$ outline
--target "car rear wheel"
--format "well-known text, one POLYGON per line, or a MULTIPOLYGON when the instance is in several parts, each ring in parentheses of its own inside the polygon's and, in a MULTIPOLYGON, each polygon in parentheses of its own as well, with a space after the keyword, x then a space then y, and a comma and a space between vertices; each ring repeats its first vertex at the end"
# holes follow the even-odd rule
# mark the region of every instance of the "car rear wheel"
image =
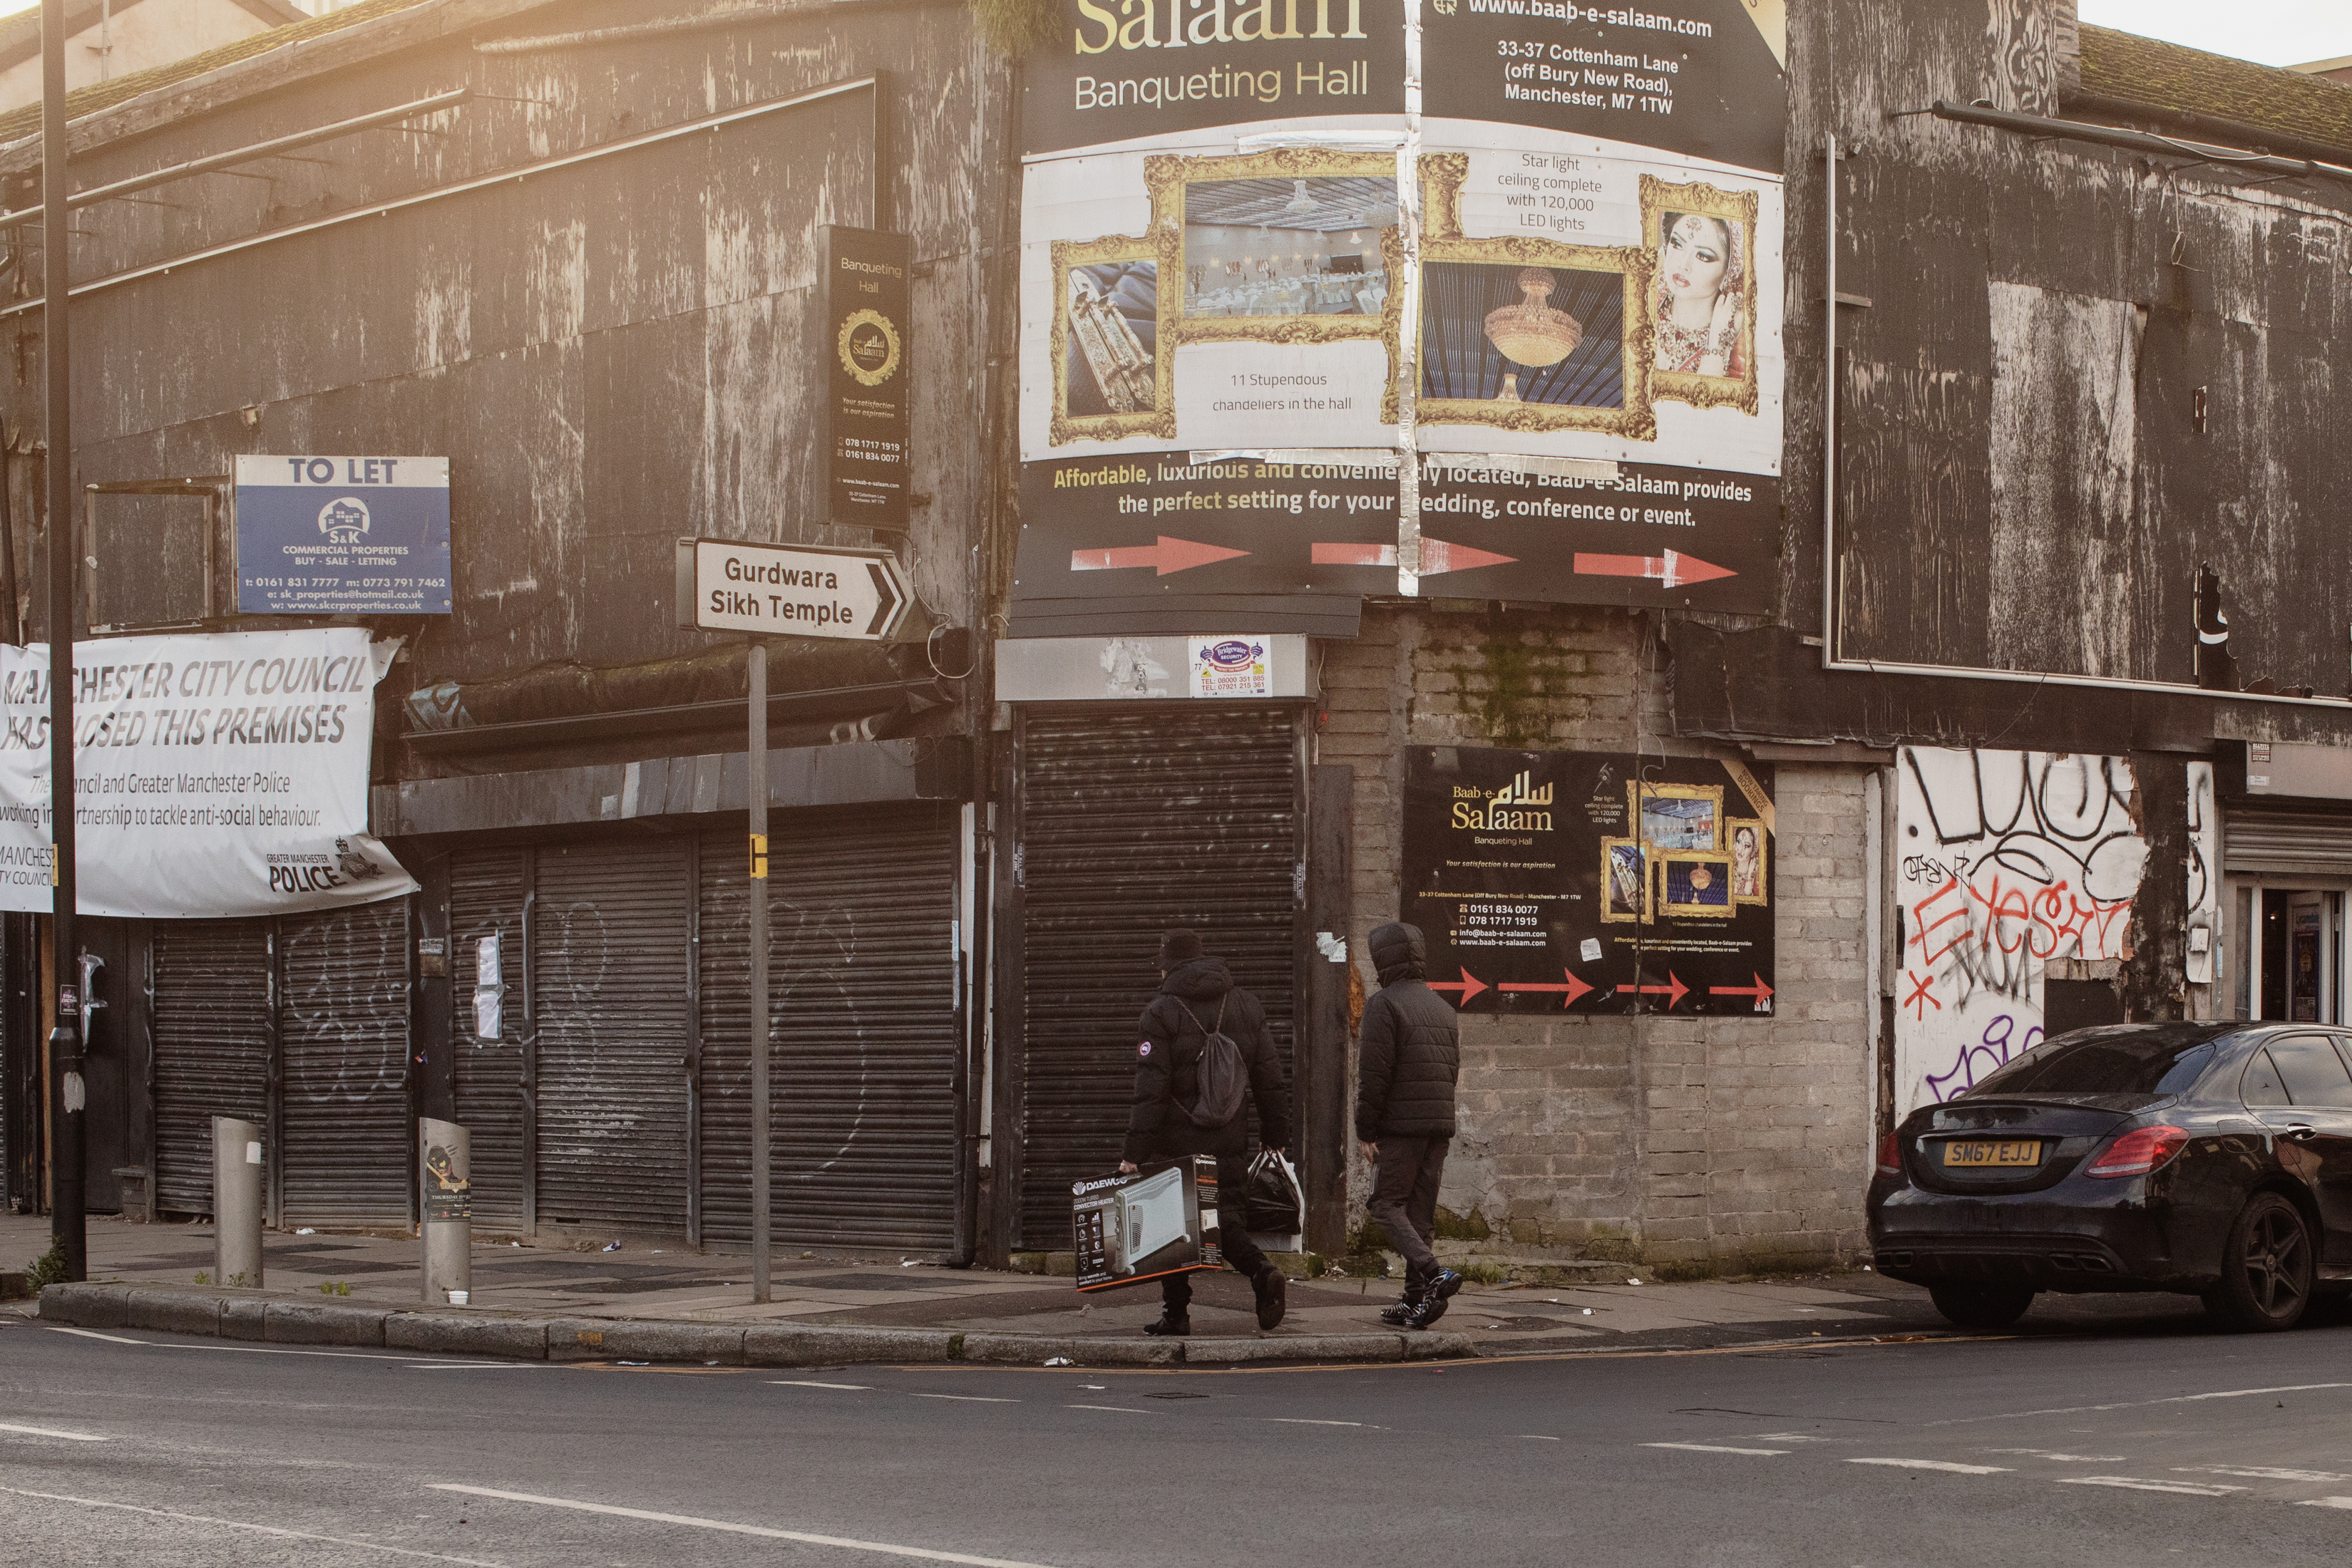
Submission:
POLYGON ((2234 1219, 2224 1245, 2221 1281, 2203 1297, 2207 1310, 2227 1326, 2243 1332, 2276 1332, 2293 1327, 2308 1307, 2315 1281, 2314 1255, 2310 1229, 2298 1207, 2278 1193, 2256 1194, 2234 1219))
POLYGON ((1931 1287, 1930 1295, 1937 1311, 1954 1324, 1978 1330, 1998 1330, 2009 1327, 2028 1312, 2037 1291, 2025 1285, 1941 1284, 1931 1287))

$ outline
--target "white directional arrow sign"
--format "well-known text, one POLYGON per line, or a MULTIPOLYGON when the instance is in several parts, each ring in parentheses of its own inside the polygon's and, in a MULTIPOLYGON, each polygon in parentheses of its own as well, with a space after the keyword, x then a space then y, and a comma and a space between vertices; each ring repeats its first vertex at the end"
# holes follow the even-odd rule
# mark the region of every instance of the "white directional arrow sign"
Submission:
MULTIPOLYGON (((823 549, 698 539, 691 542, 691 623, 701 630, 743 632, 781 636, 853 640, 884 640, 894 632, 913 601, 912 589, 895 556, 887 550, 845 549, 823 549)), ((687 590, 687 572, 681 571, 680 589, 687 590)))

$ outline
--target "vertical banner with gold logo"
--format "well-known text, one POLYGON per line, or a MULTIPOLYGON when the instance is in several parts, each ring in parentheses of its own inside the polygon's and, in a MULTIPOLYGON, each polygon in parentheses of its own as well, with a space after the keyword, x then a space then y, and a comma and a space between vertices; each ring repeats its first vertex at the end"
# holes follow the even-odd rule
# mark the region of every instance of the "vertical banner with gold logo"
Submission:
POLYGON ((832 521, 838 524, 904 530, 908 525, 909 248, 908 236, 832 225, 824 229, 824 256, 827 306, 824 350, 828 371, 829 462, 832 521))
POLYGON ((1761 1015, 1773 1011, 1775 816, 1772 770, 1727 759, 1419 747, 1407 752, 1402 917, 1422 926, 1428 942, 1430 985, 1467 1010, 1761 1015))

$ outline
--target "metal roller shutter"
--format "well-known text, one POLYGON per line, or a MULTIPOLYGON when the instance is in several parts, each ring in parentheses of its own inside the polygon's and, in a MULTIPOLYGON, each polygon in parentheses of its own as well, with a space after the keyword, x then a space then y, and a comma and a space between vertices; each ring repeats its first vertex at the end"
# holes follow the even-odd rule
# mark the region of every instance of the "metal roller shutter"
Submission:
POLYGON ((530 978, 538 1032, 537 1205, 540 1224, 683 1234, 688 1225, 688 1086, 684 1062, 689 1046, 691 889, 685 842, 671 840, 541 848, 537 853, 530 978))
MULTIPOLYGON (((897 808, 891 813, 793 813, 776 819, 771 833, 771 1038, 772 1235, 780 1241, 937 1249, 951 1246, 957 1158, 952 1078, 959 1040, 954 944, 956 845, 951 814, 897 808)), ((702 1220, 705 1241, 750 1239, 749 882, 740 832, 709 835, 701 854, 702 1220)))
POLYGON ((1023 1036, 1021 1248, 1066 1247, 1071 1183, 1114 1168, 1132 1098, 1135 1021, 1158 986, 1157 946, 1167 928, 1192 926, 1263 1004, 1287 1073, 1292 1052, 1297 927, 1305 873, 1297 717, 1286 708, 1225 709, 1172 704, 1146 712, 1023 712, 1020 741, 1019 877, 1023 1036))
POLYGON ((239 1118, 266 1126, 269 1121, 268 1080, 272 1025, 270 988, 271 936, 268 920, 160 920, 152 925, 152 980, 155 1206, 159 1212, 209 1214, 213 1208, 211 1119, 217 1114, 239 1118))
POLYGON ((407 1074, 409 1030, 408 899, 404 897, 284 918, 279 921, 282 987, 278 1024, 283 1051, 282 1226, 396 1226, 411 1221, 411 1123, 407 1074))
POLYGON ((523 1008, 521 919, 527 888, 525 852, 513 850, 462 854, 453 862, 450 879, 451 990, 455 1011, 450 1036, 454 1059, 454 1116, 470 1133, 473 1221, 476 1232, 520 1234, 526 1230, 524 1175, 523 1008), (493 935, 499 938, 500 974, 506 988, 498 1040, 483 1040, 475 1034, 475 998, 480 939, 493 935))
POLYGON ((2223 860, 2227 873, 2245 875, 2352 877, 2352 811, 2338 812, 2231 808, 2224 815, 2223 860))

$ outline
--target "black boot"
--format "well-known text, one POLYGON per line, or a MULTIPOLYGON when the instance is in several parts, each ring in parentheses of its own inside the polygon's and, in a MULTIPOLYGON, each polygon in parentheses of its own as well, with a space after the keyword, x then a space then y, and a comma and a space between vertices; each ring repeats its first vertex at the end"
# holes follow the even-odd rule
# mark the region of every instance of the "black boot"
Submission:
POLYGON ((1431 1280, 1422 1301, 1408 1313, 1404 1327, 1414 1330, 1425 1330, 1444 1315, 1451 1297, 1461 1290, 1465 1277, 1452 1269, 1441 1269, 1431 1280))
POLYGON ((1257 1322, 1262 1331, 1272 1331, 1281 1323, 1286 1312, 1286 1281, 1279 1267, 1270 1262, 1260 1270, 1254 1282, 1257 1322))
POLYGON ((1145 1326, 1144 1334, 1155 1336, 1188 1336, 1191 1328, 1188 1312, 1163 1307, 1163 1313, 1158 1321, 1145 1326))

